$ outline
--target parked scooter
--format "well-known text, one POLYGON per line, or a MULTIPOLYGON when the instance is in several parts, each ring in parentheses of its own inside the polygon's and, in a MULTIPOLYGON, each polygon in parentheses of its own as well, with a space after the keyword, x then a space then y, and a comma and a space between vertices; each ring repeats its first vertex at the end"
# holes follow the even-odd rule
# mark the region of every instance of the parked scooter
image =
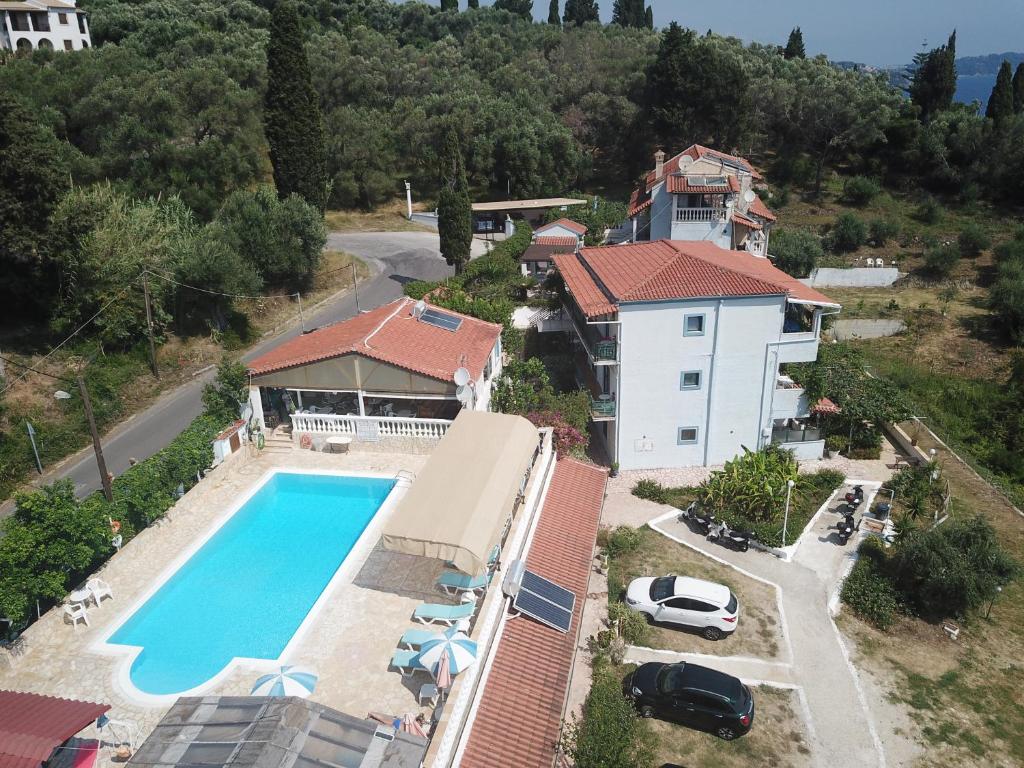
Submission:
POLYGON ((836 525, 840 541, 840 544, 845 546, 852 535, 859 528, 859 524, 855 524, 852 511, 847 511, 843 516, 841 521, 836 525))
POLYGON ((854 509, 862 503, 864 498, 864 492, 862 486, 856 485, 851 492, 847 492, 844 497, 847 504, 854 509))
POLYGON ((709 512, 705 512, 699 509, 697 502, 692 502, 687 508, 681 511, 678 517, 680 521, 692 526, 696 526, 703 534, 707 535, 711 526, 715 521, 715 515, 709 512))
POLYGON ((708 540, 715 541, 741 552, 746 552, 749 548, 749 542, 754 537, 753 533, 731 529, 725 521, 710 525, 707 536, 708 540))

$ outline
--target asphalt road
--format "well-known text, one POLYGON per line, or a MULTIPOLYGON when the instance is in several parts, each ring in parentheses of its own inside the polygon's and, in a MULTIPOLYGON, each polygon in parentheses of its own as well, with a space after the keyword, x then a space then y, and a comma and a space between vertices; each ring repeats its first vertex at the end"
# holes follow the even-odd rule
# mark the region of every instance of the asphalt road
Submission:
MULTIPOLYGON (((373 276, 358 285, 359 310, 369 310, 402 296, 402 285, 412 280, 436 280, 452 275, 452 269, 440 257, 437 233, 412 231, 388 233, 330 233, 327 248, 345 251, 365 260, 373 276)), ((102 438, 103 451, 108 470, 117 476, 129 467, 131 458, 144 460, 168 444, 202 411, 201 394, 203 386, 214 377, 214 371, 208 371, 191 382, 163 395, 156 403, 120 424, 102 438)), ((92 448, 77 454, 46 474, 45 483, 68 477, 74 482, 77 496, 82 497, 100 488, 100 478, 92 448)), ((304 319, 307 330, 344 320, 357 314, 356 295, 349 291, 304 319)), ((296 322, 296 327, 254 346, 242 357, 249 360, 298 335, 300 331, 296 322)))

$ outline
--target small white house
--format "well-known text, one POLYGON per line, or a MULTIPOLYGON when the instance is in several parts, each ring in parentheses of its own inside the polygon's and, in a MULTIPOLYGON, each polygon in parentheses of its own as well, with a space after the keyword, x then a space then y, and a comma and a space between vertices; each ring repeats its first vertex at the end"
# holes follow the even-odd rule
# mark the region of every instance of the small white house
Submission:
POLYGON ((75 0, 0 0, 0 48, 16 51, 25 51, 43 49, 67 51, 79 50, 92 46, 86 13, 77 7, 75 0))
POLYGON ((578 380, 591 391, 593 432, 604 441, 609 455, 623 469, 667 468, 721 464, 748 448, 755 450, 774 442, 793 450, 800 459, 820 458, 824 448, 823 436, 805 423, 811 412, 805 391, 786 374, 785 364, 816 360, 823 315, 838 313, 840 305, 749 252, 723 249, 712 242, 661 241, 582 249, 574 254, 553 256, 566 288, 565 313, 571 320, 578 380))
POLYGON ((501 370, 501 326, 405 297, 342 322, 311 331, 282 344, 250 362, 250 399, 254 419, 264 430, 289 423, 296 433, 422 436, 439 437, 462 408, 485 411, 489 408, 493 382, 501 370))
POLYGON ((777 217, 760 199, 753 188, 763 180, 760 174, 747 160, 694 144, 668 160, 661 149, 655 155, 655 168, 647 174, 643 184, 632 193, 628 213, 634 242, 665 239, 711 242, 725 249, 746 251, 760 257, 767 257, 769 233, 777 217))
POLYGON ((582 245, 582 241, 588 230, 587 226, 563 217, 537 228, 533 233, 532 242, 544 243, 549 238, 572 238, 577 244, 582 245))

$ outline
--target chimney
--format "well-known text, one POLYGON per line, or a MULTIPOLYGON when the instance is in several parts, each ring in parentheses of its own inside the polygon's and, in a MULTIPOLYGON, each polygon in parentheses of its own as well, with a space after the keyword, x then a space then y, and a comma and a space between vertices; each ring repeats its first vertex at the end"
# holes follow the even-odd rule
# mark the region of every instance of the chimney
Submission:
POLYGON ((655 178, 660 179, 663 174, 663 168, 666 154, 660 147, 655 153, 654 157, 655 159, 655 178))

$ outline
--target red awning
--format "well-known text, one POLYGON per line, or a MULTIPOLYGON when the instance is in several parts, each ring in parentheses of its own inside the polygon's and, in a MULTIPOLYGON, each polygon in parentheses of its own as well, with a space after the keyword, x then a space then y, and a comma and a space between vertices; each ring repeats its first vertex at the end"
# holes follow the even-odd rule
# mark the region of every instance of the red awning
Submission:
POLYGON ((36 768, 50 757, 54 749, 86 727, 109 709, 109 705, 78 701, 36 694, 0 690, 0 768, 36 768))
POLYGON ((834 415, 841 412, 841 408, 828 398, 823 397, 809 409, 812 414, 827 415, 834 415))

